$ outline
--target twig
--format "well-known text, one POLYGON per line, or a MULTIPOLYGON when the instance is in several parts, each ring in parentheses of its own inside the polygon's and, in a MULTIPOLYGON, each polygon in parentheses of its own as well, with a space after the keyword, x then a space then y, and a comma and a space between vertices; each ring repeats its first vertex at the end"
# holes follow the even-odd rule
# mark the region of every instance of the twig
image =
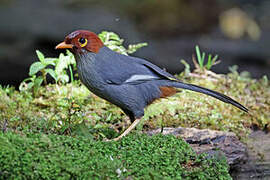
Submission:
POLYGON ((189 73, 189 76, 198 78, 207 79, 211 81, 217 82, 218 80, 216 78, 212 78, 206 75, 193 73, 189 73))
POLYGON ((2 132, 5 133, 7 129, 7 120, 5 118, 3 125, 2 132))
POLYGON ((192 54, 192 60, 194 64, 196 69, 200 69, 200 67, 196 60, 195 56, 196 55, 192 54))

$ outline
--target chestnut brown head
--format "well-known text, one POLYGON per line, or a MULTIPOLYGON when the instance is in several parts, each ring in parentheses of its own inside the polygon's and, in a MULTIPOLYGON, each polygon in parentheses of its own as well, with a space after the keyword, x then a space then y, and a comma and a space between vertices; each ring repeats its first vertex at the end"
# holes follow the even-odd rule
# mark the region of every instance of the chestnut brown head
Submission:
POLYGON ((104 45, 100 39, 95 33, 85 30, 78 30, 76 31, 75 31, 66 36, 64 41, 56 46, 55 48, 58 49, 72 49, 70 50, 74 53, 83 53, 82 49, 84 49, 90 52, 97 53, 98 53, 99 49, 104 45))

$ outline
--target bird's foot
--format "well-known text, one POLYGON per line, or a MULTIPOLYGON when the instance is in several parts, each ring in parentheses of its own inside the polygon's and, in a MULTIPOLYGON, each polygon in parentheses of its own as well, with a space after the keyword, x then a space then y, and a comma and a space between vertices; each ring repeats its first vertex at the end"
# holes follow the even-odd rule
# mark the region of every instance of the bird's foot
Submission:
POLYGON ((103 140, 104 142, 108 142, 117 141, 121 139, 122 137, 119 136, 119 137, 111 139, 104 138, 103 140))
POLYGON ((105 142, 109 142, 113 140, 111 139, 109 139, 105 138, 101 141, 105 142))
POLYGON ((136 126, 140 121, 140 119, 136 119, 128 128, 128 129, 125 130, 121 135, 116 138, 112 139, 106 139, 103 141, 107 142, 112 141, 117 141, 121 139, 123 137, 127 135, 130 131, 136 127, 136 126))

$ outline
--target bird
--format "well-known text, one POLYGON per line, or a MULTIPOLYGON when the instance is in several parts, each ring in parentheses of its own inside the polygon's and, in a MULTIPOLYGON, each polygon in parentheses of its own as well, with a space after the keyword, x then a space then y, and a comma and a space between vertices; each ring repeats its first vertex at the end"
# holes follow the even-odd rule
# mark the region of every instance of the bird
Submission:
POLYGON ((179 89, 185 89, 205 94, 213 97, 219 100, 234 106, 245 112, 249 112, 247 108, 231 98, 218 92, 192 84, 185 83, 171 74, 157 66, 142 58, 124 55, 116 52, 107 47, 95 33, 87 30, 76 30, 65 37, 64 41, 58 44, 54 49, 69 49, 74 55, 76 61, 78 74, 81 81, 91 92, 117 106, 129 117, 131 124, 122 134, 113 140, 117 141, 128 134, 133 129, 134 129, 144 115, 144 109, 153 102, 158 99, 168 97, 180 92, 179 89))

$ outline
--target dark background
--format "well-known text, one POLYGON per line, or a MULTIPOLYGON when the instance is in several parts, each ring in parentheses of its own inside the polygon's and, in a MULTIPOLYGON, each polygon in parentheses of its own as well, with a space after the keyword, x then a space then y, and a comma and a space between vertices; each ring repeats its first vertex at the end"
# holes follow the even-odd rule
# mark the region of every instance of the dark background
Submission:
POLYGON ((179 60, 184 59, 191 64, 191 56, 197 43, 207 53, 218 54, 222 63, 214 67, 214 71, 220 73, 228 73, 228 67, 235 64, 239 65, 239 71, 249 71, 252 77, 258 78, 266 74, 269 78, 270 72, 270 0, 240 0, 236 2, 232 0, 167 0, 109 0, 105 1, 97 0, 0 0, 0 84, 5 85, 9 84, 18 86, 21 81, 28 76, 28 71, 30 64, 37 60, 35 49, 41 50, 46 56, 56 57, 60 52, 53 49, 69 32, 79 29, 86 29, 98 33, 104 30, 113 31, 119 34, 125 40, 125 44, 147 42, 148 46, 137 51, 135 55, 149 60, 173 73, 179 72, 184 69, 179 60))

